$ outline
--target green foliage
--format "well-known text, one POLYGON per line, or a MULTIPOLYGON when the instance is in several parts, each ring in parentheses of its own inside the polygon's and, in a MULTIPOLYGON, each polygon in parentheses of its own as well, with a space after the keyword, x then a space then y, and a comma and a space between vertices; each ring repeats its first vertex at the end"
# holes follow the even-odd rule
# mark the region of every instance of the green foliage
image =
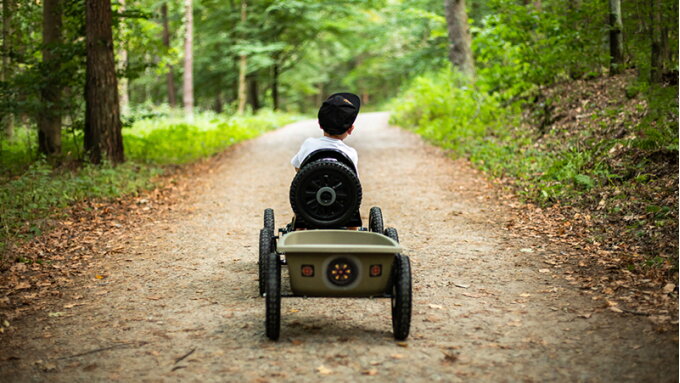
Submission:
POLYGON ((395 99, 391 108, 394 112, 393 119, 402 126, 410 127, 426 138, 458 153, 464 153, 474 149, 478 142, 498 139, 493 134, 502 132, 502 128, 511 123, 509 108, 502 107, 495 95, 480 91, 476 85, 448 67, 435 74, 415 78, 408 89, 395 99))
POLYGON ((609 57, 606 45, 607 27, 604 23, 608 13, 607 1, 593 1, 583 2, 576 6, 569 0, 562 0, 543 2, 543 8, 538 8, 511 0, 495 0, 489 2, 491 13, 483 19, 480 27, 473 29, 473 47, 478 68, 480 84, 490 91, 502 91, 506 97, 529 96, 539 85, 548 85, 565 78, 577 78, 594 73, 600 73, 601 69, 607 65, 609 57))
POLYGON ((637 128, 637 136, 634 142, 636 147, 646 150, 654 150, 663 149, 670 151, 678 152, 678 90, 678 86, 664 87, 652 86, 647 89, 644 96, 649 106, 648 111, 637 128))
POLYGON ((234 116, 226 118, 210 113, 206 113, 195 116, 193 122, 189 123, 180 118, 171 117, 150 119, 144 119, 133 123, 132 127, 123 131, 126 156, 129 160, 157 164, 180 164, 190 162, 200 158, 207 157, 219 152, 232 144, 254 137, 265 132, 279 127, 293 121, 292 116, 264 111, 254 115, 234 116))
MULTIPOLYGON (((547 132, 546 144, 539 145, 532 129, 520 123, 520 109, 517 104, 505 104, 500 101, 507 98, 484 92, 472 82, 448 70, 419 77, 394 101, 392 118, 394 123, 413 130, 429 140, 459 156, 466 157, 493 176, 510 179, 525 197, 541 202, 554 202, 570 196, 585 193, 598 186, 607 185, 620 179, 608 162, 609 150, 619 141, 595 136, 588 136, 588 132, 568 138, 561 137, 557 131, 547 132)), ((677 132, 674 136, 664 132, 662 140, 653 141, 657 148, 672 144, 674 138, 677 152, 677 132)), ((640 125, 643 130, 648 126, 658 127, 662 123, 658 122, 640 125)), ((659 106, 668 114, 670 109, 659 106)), ((666 120, 666 124, 672 126, 672 120, 666 120)), ((648 132, 646 137, 651 140, 648 132)))

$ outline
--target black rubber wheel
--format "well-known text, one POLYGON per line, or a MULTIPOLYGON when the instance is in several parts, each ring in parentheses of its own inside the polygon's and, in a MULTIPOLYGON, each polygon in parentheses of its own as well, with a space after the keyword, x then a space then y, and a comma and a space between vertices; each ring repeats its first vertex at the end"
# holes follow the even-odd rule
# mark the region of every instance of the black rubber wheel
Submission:
POLYGON ((265 292, 266 271, 266 261, 267 257, 273 250, 273 233, 270 229, 266 227, 260 230, 259 245, 259 251, 258 268, 259 274, 258 278, 259 284, 259 292, 260 296, 263 296, 265 292))
POLYGON ((269 208, 268 208, 264 210, 264 228, 268 228, 269 229, 273 232, 275 231, 275 218, 273 209, 269 208))
POLYGON ((396 340, 404 340, 409 336, 411 318, 412 302, 411 276, 410 261, 408 257, 398 254, 395 257, 393 285, 391 301, 392 317, 393 333, 396 340))
POLYGON ((309 164, 299 170, 292 182, 290 190, 290 201, 293 211, 307 224, 315 228, 328 228, 342 226, 350 220, 358 210, 361 202, 362 192, 359 180, 354 172, 347 166, 339 162, 330 160, 320 160, 309 164))
POLYGON ((389 227, 384 230, 384 235, 392 239, 397 242, 399 242, 399 240, 398 233, 396 229, 392 227, 389 227))
POLYGON ((272 340, 278 340, 280 333, 281 301, 281 264, 279 259, 279 255, 273 252, 267 256, 267 267, 265 292, 266 315, 265 324, 267 337, 272 340))
POLYGON ((382 213, 380 207, 371 207, 369 214, 369 231, 383 234, 384 230, 384 226, 382 213))

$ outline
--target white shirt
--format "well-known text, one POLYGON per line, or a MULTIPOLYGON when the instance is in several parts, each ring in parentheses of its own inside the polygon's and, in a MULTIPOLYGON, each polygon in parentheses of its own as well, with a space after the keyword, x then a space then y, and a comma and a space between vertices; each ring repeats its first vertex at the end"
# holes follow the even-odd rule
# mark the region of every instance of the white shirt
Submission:
POLYGON ((358 156, 355 149, 347 145, 341 140, 324 136, 319 138, 309 138, 305 140, 297 154, 292 158, 291 163, 295 168, 299 168, 307 156, 318 149, 323 149, 327 148, 340 150, 341 151, 349 156, 358 172, 358 156))

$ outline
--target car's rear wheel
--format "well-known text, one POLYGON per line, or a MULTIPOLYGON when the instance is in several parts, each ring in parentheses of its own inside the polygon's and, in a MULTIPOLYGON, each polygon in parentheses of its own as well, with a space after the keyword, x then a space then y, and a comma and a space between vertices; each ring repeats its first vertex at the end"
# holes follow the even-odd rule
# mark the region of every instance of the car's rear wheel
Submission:
POLYGON ((273 209, 269 208, 268 208, 264 210, 264 228, 268 228, 269 229, 273 232, 275 231, 275 218, 273 209))
POLYGON ((394 337, 398 340, 403 340, 407 338, 409 334, 410 328, 412 304, 412 291, 410 261, 409 257, 398 254, 395 257, 393 285, 391 297, 392 320, 394 337))
POLYGON ((272 340, 278 340, 280 333, 281 299, 281 265, 278 253, 272 252, 267 257, 266 290, 265 294, 266 314, 265 324, 267 337, 272 340))
POLYGON ((392 227, 389 227, 384 230, 384 235, 392 239, 398 243, 399 241, 398 233, 396 229, 392 227))
POLYGON ((259 292, 260 296, 263 296, 265 292, 266 275, 267 269, 266 267, 267 257, 273 250, 273 231, 266 227, 260 230, 259 245, 258 272, 259 292))
POLYGON ((372 232, 380 233, 382 234, 384 230, 384 226, 382 213, 380 207, 371 207, 369 214, 369 230, 372 232))

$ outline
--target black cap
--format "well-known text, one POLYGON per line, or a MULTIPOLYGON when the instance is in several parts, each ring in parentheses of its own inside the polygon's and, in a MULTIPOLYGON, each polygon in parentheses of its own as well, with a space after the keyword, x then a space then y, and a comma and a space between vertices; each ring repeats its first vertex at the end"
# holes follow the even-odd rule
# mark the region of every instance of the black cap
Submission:
POLYGON ((357 95, 350 93, 335 93, 326 99, 319 110, 318 115, 319 124, 324 131, 332 135, 339 135, 345 133, 353 124, 359 112, 360 106, 360 99, 357 95))

